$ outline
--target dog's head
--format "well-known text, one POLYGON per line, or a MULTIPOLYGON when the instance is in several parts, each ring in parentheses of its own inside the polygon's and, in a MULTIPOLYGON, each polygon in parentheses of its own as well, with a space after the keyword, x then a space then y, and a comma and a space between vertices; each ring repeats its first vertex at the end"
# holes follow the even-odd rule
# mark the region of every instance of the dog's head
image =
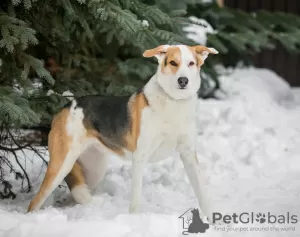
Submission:
POLYGON ((159 65, 157 73, 158 77, 157 78, 158 83, 171 98, 176 99, 184 99, 188 98, 196 93, 200 87, 201 80, 199 75, 201 67, 209 54, 216 54, 219 52, 213 48, 209 48, 204 46, 193 46, 193 47, 182 45, 162 45, 156 48, 147 50, 143 53, 143 57, 155 57, 158 59, 159 65))

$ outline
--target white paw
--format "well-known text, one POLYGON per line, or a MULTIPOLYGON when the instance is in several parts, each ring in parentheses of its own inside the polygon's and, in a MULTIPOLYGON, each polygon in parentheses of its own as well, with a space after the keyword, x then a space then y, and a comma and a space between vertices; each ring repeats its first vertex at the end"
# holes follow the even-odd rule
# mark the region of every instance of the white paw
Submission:
POLYGON ((211 224, 212 222, 212 217, 213 211, 212 213, 211 209, 206 206, 202 207, 204 206, 202 204, 201 212, 200 216, 202 220, 206 223, 207 223, 211 224))
POLYGON ((86 204, 92 201, 92 197, 88 188, 87 185, 83 184, 85 185, 81 185, 74 187, 71 191, 71 193, 76 202, 80 204, 86 204))
POLYGON ((138 209, 137 205, 130 205, 129 209, 129 213, 135 214, 140 212, 139 207, 138 209))

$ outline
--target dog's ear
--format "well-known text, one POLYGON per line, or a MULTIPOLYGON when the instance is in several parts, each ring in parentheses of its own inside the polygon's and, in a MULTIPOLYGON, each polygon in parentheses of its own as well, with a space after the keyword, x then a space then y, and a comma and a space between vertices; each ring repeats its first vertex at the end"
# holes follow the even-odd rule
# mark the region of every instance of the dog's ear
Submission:
POLYGON ((208 56, 210 54, 217 54, 219 53, 216 49, 212 48, 205 47, 205 46, 198 45, 191 48, 194 48, 195 52, 201 56, 204 61, 208 56))
POLYGON ((166 52, 169 47, 169 45, 161 45, 157 47, 152 49, 146 50, 143 54, 144 57, 148 58, 150 57, 154 57, 154 56, 159 60, 164 56, 166 52))

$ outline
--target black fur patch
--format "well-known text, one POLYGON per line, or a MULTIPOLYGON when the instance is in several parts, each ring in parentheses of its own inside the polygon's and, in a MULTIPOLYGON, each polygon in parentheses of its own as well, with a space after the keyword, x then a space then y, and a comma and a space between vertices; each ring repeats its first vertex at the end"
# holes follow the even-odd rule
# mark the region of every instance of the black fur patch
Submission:
MULTIPOLYGON (((123 97, 112 97, 91 95, 78 98, 76 98, 77 107, 83 109, 84 119, 84 124, 87 129, 90 128, 96 130, 100 135, 99 140, 103 143, 108 147, 112 149, 119 149, 125 146, 124 136, 130 127, 130 121, 128 107, 129 96, 123 97)), ((65 106, 70 107, 71 103, 65 106)))

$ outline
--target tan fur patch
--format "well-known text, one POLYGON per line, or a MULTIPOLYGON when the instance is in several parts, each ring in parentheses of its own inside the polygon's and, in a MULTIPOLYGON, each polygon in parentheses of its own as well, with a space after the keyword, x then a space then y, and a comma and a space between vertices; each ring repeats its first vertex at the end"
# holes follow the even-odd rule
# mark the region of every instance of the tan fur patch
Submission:
POLYGON ((196 61, 196 65, 199 67, 200 67, 204 64, 204 60, 202 59, 200 55, 197 54, 196 49, 195 47, 187 46, 188 48, 192 53, 193 54, 196 61))
POLYGON ((85 180, 82 169, 78 162, 75 162, 75 163, 70 173, 66 176, 65 180, 70 190, 71 190, 75 187, 80 185, 84 185, 85 184, 85 180))
POLYGON ((144 57, 152 57, 161 53, 165 53, 165 49, 166 47, 165 45, 161 45, 153 49, 146 50, 143 54, 144 57))
POLYGON ((175 46, 172 46, 167 49, 164 61, 161 66, 161 69, 163 73, 170 74, 175 74, 178 70, 180 68, 181 62, 181 52, 179 47, 175 46), (169 63, 173 61, 178 65, 175 66, 169 63))
POLYGON ((58 173, 69 150, 69 146, 71 142, 71 137, 67 136, 66 125, 69 114, 69 109, 64 109, 55 116, 52 122, 52 126, 51 130, 49 134, 48 147, 49 151, 50 159, 46 174, 39 191, 31 202, 27 211, 31 211, 35 209, 37 205, 39 205, 40 201, 44 196, 47 191, 58 173))
POLYGON ((143 93, 139 93, 134 96, 132 100, 130 100, 129 105, 130 116, 131 122, 131 126, 125 138, 125 139, 127 143, 127 149, 133 153, 136 149, 137 145, 137 141, 140 134, 141 118, 142 114, 142 110, 149 105, 147 99, 143 93))
POLYGON ((199 67, 202 65, 203 65, 204 61, 202 57, 201 56, 205 57, 205 59, 208 55, 209 54, 218 54, 218 51, 213 48, 209 48, 204 46, 198 45, 197 46, 189 47, 192 51, 193 49, 197 55, 198 60, 199 59, 198 63, 197 63, 199 67))

